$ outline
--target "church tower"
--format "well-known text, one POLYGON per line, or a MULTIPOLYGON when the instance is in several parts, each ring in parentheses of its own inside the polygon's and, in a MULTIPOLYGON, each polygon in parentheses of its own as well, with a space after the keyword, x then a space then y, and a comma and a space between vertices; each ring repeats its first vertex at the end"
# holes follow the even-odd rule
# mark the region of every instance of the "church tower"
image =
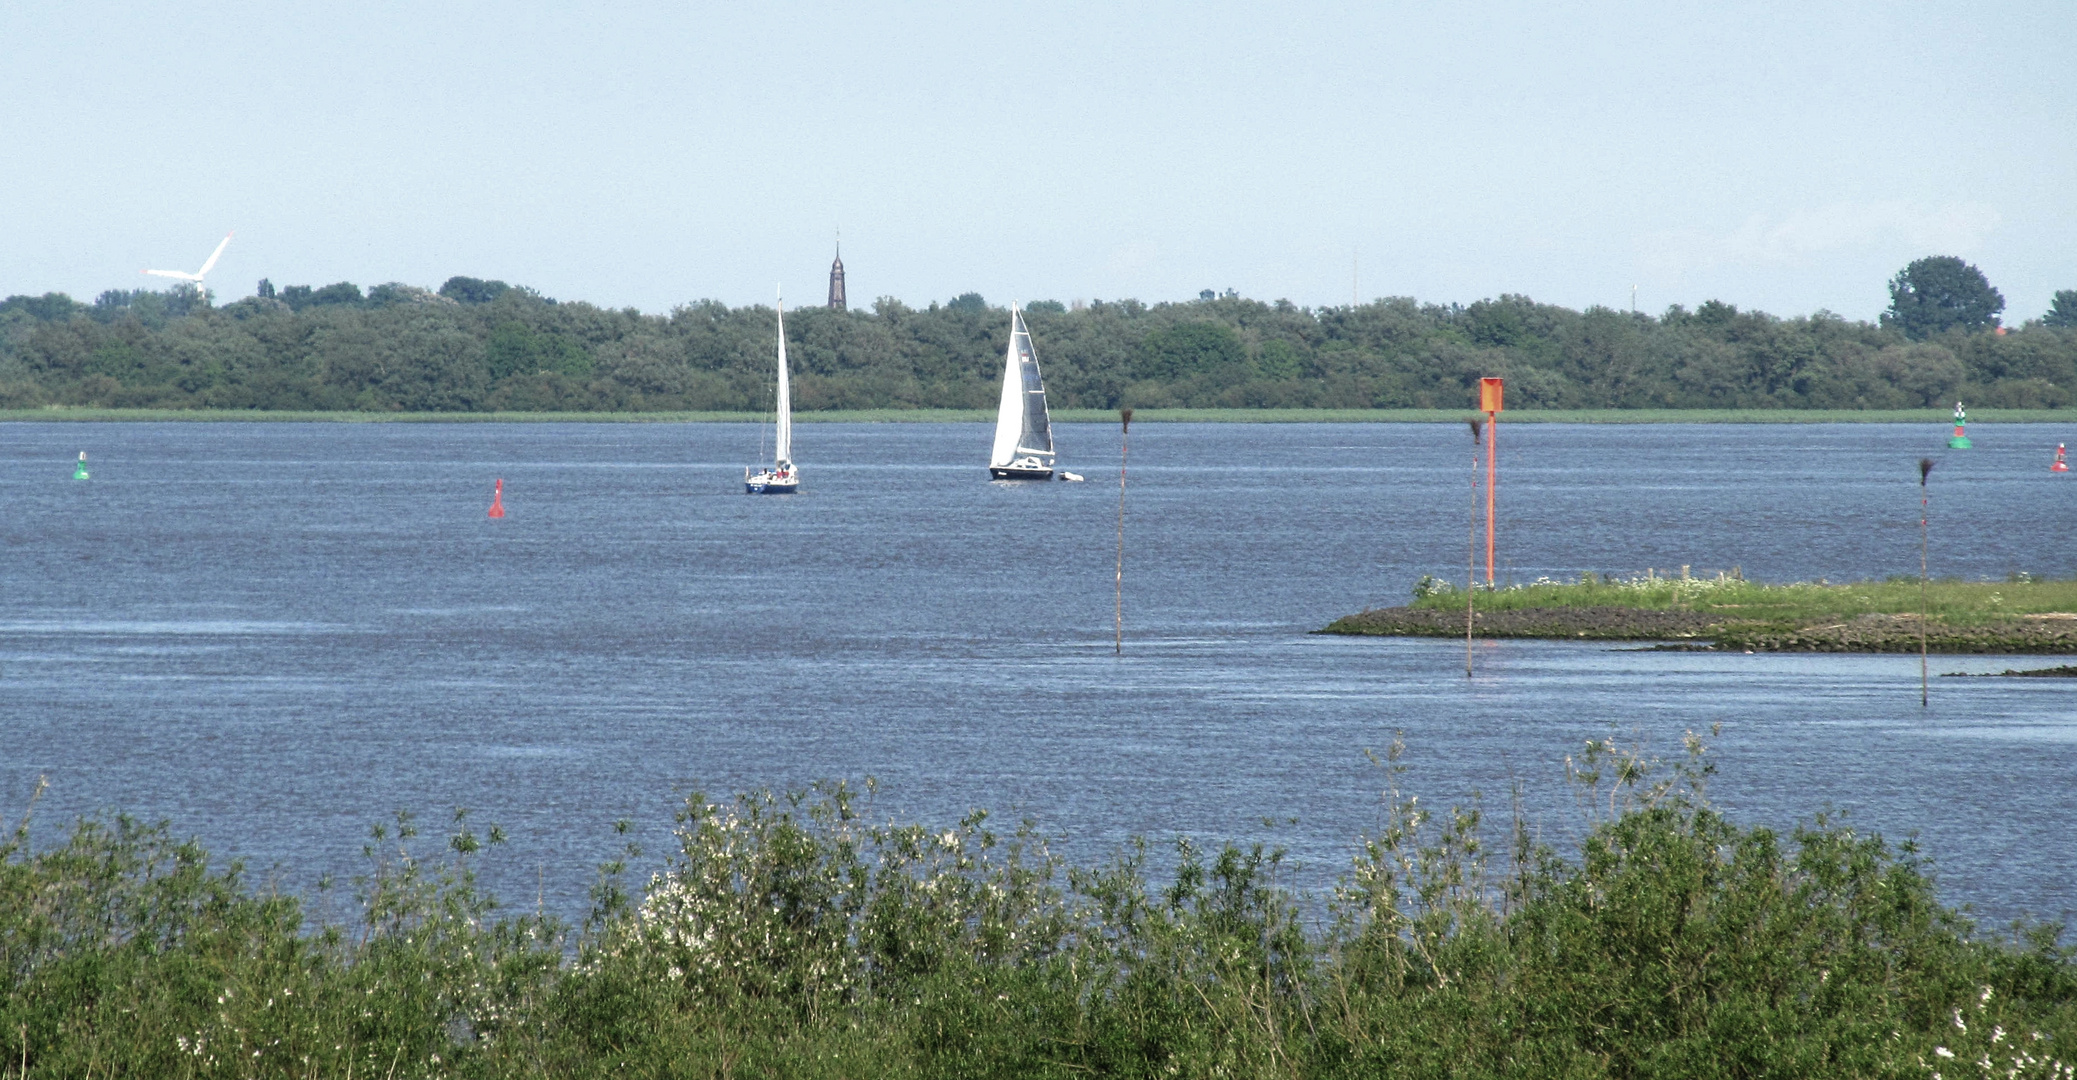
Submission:
POLYGON ((845 273, 842 261, 839 241, 836 258, 831 267, 827 307, 841 311, 847 310, 847 304, 845 286, 845 273))

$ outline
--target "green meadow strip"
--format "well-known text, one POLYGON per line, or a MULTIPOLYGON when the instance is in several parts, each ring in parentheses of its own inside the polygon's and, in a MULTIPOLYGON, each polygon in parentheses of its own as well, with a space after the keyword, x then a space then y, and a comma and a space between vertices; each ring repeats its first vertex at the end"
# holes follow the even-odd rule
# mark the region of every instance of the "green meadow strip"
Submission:
MULTIPOLYGON (((1940 580, 1921 585, 1916 576, 1837 584, 1825 582, 1770 585, 1746 581, 1735 571, 1702 575, 1686 567, 1621 578, 1588 574, 1572 584, 1546 580, 1471 593, 1471 633, 1487 638, 1680 642, 1685 647, 1762 651, 1885 653, 1918 651, 1958 654, 2077 654, 2077 581, 2036 579, 2020 573, 2003 582, 1940 580)), ((1323 633, 1392 637, 1461 637, 1467 632, 1467 599, 1460 585, 1423 577, 1409 606, 1369 610, 1335 620, 1323 633)))
MULTIPOLYGON (((1473 594, 1477 611, 1601 607, 1712 613, 1743 620, 1800 624, 1851 619, 1866 615, 1911 614, 1920 611, 1920 584, 1916 575, 1849 583, 1762 584, 1713 571, 1703 574, 1671 567, 1625 578, 1591 576, 1574 583, 1542 581, 1473 594)), ((2077 613, 2077 581, 2021 577, 2017 580, 1993 581, 1933 580, 1926 585, 1926 612, 1930 617, 1953 624, 1986 624, 2020 616, 2077 613)), ((1462 612, 1465 594, 1454 584, 1435 583, 1413 602, 1413 607, 1462 612)))

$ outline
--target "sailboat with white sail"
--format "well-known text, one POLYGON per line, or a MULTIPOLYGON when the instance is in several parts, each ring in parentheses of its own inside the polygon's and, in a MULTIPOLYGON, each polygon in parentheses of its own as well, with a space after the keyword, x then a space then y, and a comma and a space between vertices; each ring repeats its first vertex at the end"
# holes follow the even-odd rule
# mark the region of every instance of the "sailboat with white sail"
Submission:
POLYGON ((783 319, 783 297, 776 302, 778 331, 775 424, 775 446, 773 462, 769 467, 758 466, 745 469, 746 494, 790 494, 798 491, 800 481, 798 468, 791 459, 791 429, 789 377, 783 319))
POLYGON ((1011 304, 1011 333, 1007 350, 998 416, 989 469, 993 480, 1050 480, 1054 475, 1055 455, 1042 378, 1028 329, 1018 306, 1011 304))

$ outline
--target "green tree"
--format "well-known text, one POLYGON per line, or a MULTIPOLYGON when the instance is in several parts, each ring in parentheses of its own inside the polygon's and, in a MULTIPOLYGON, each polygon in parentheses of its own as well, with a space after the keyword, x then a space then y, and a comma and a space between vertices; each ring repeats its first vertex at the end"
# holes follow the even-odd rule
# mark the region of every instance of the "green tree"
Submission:
POLYGON ((1971 332, 1991 329, 1998 324, 1998 314, 2004 309, 2004 299, 1977 267, 1951 256, 1931 256, 1909 263, 1888 284, 1893 303, 1882 317, 1883 325, 1896 328, 1914 340, 1922 340, 1944 331, 1957 328, 1971 332))
POLYGON ((1276 380, 1296 378, 1303 374, 1305 359, 1300 348, 1287 341, 1279 339, 1273 339, 1262 343, 1256 359, 1256 371, 1261 378, 1276 380))
POLYGON ((211 294, 201 286, 188 282, 180 282, 167 289, 164 295, 168 313, 175 317, 181 317, 207 310, 210 306, 211 294))
POLYGON ((447 280, 438 291, 438 295, 466 304, 490 303, 511 288, 507 283, 497 280, 486 280, 463 276, 454 276, 447 280))
POLYGON ((2077 327, 2077 290, 2059 290, 2054 295, 2052 305, 2042 320, 2045 325, 2066 328, 2077 327))
POLYGON ((342 281, 318 289, 310 295, 309 302, 314 305, 340 304, 355 305, 361 304, 364 298, 359 287, 349 282, 342 281))
POLYGON ((65 294, 52 292, 38 297, 23 295, 11 296, 0 302, 0 313, 11 311, 22 311, 38 321, 66 321, 82 306, 65 294))
POLYGON ((492 332, 486 344, 486 359, 492 380, 500 380, 516 375, 556 373, 572 376, 588 374, 593 366, 590 354, 579 344, 555 333, 536 333, 517 321, 499 324, 492 332))
POLYGON ((1134 373, 1143 379, 1172 380, 1244 365, 1247 360, 1246 349, 1233 331, 1221 323, 1207 322, 1185 322, 1149 334, 1141 340, 1134 373))

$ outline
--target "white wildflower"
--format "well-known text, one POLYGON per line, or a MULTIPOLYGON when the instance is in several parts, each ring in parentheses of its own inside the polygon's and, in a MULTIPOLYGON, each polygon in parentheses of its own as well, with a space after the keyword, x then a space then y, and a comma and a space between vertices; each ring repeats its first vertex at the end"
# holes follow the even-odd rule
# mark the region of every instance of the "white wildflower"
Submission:
POLYGON ((1943 1046, 1936 1046, 1934 1049, 1935 1054, 1940 1057, 1952 1059, 1955 1055, 1947 1048, 1943 1046))

